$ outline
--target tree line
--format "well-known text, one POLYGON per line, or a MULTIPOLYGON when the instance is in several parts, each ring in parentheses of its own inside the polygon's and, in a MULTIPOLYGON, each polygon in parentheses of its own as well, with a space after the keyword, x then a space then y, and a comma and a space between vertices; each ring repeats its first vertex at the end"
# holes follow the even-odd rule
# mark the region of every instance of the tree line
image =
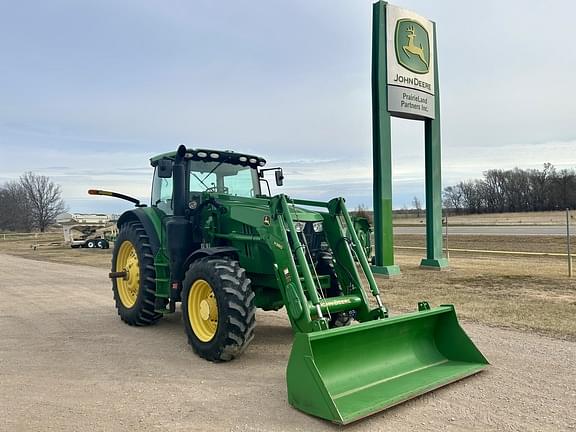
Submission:
POLYGON ((483 173, 483 179, 464 181, 444 189, 443 196, 445 208, 450 209, 457 213, 490 213, 558 210, 567 208, 576 209, 576 170, 572 169, 557 170, 551 163, 545 163, 542 169, 525 169, 515 168, 510 170, 492 169, 483 173))
POLYGON ((36 174, 32 172, 26 172, 17 180, 9 181, 0 186, 0 230, 5 231, 28 232, 35 230, 43 232, 55 221, 57 215, 65 211, 66 207, 61 196, 61 188, 48 177, 36 174))

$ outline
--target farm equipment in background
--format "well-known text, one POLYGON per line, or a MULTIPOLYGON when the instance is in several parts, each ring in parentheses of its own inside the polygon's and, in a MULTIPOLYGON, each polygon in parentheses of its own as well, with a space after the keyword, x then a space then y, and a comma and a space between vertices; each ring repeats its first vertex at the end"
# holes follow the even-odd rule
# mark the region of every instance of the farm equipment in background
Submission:
POLYGON ((111 242, 114 242, 116 236, 118 231, 115 222, 110 216, 102 214, 70 214, 67 218, 63 218, 58 222, 62 225, 64 238, 64 243, 73 248, 108 249, 111 242))
POLYGON ((274 171, 277 186, 283 185, 283 174, 280 168, 264 169, 266 161, 259 157, 227 151, 180 148, 150 159, 154 172, 151 206, 147 207, 134 198, 108 191, 90 190, 89 194, 113 196, 130 200, 138 207, 122 214, 117 223, 119 231, 114 247, 111 274, 114 297, 118 313, 128 325, 154 325, 163 315, 175 312, 177 303, 181 302, 184 325, 189 343, 199 356, 215 362, 232 360, 244 351, 254 336, 256 308, 278 310, 285 306, 295 337, 287 368, 288 401, 299 410, 343 425, 482 370, 488 363, 459 325, 452 305, 431 308, 426 302, 419 303, 417 312, 390 318, 370 268, 362 242, 342 198, 319 202, 263 193, 262 188, 270 190, 265 172, 274 171))

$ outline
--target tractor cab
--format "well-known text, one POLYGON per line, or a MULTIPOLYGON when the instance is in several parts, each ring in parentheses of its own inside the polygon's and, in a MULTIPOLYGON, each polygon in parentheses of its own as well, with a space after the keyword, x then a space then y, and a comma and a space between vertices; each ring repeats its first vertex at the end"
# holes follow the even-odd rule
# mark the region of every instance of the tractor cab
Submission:
MULTIPOLYGON (((266 163, 265 159, 256 156, 228 151, 218 151, 203 149, 188 149, 184 157, 186 165, 184 178, 188 199, 188 206, 195 206, 201 199, 203 193, 215 193, 247 198, 257 198, 271 195, 268 182, 264 176, 264 171, 276 171, 276 182, 278 186, 282 185, 283 175, 281 168, 263 169, 266 163), (262 187, 264 183, 268 195, 263 195, 262 187)), ((155 169, 152 188, 151 205, 170 215, 174 213, 173 196, 174 189, 172 174, 172 168, 177 152, 170 152, 151 158, 151 164, 155 169)))

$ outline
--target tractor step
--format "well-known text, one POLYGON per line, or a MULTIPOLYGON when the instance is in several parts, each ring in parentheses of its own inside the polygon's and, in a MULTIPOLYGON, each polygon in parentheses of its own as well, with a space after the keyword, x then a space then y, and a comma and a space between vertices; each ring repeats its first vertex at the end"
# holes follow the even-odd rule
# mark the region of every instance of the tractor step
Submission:
POLYGON ((161 297, 156 297, 154 311, 157 313, 166 314, 170 314, 175 312, 168 307, 170 303, 166 304, 164 303, 169 299, 161 297))

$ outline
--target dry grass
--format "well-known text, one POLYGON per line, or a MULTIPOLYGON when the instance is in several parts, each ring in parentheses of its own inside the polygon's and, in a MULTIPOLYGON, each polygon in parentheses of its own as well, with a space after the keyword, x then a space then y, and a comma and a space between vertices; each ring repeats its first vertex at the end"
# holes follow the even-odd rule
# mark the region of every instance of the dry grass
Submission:
MULTIPOLYGON (((560 236, 507 236, 469 235, 451 235, 449 238, 449 248, 460 249, 488 250, 501 251, 538 252, 555 253, 566 253, 566 237, 560 236)), ((425 237, 421 235, 403 234, 395 236, 395 246, 426 247, 425 237)), ((450 252, 451 256, 455 256, 455 252, 450 252)), ((458 256, 469 256, 469 254, 465 255, 461 254, 458 256)))
POLYGON ((24 238, 5 240, 0 240, 0 253, 5 253, 35 260, 87 265, 104 268, 110 268, 111 250, 73 248, 63 245, 62 233, 55 233, 51 236, 45 236, 37 241, 33 236, 24 238))
POLYGON ((392 310, 415 310, 418 301, 424 300, 429 301, 431 305, 454 304, 460 317, 468 320, 501 327, 511 327, 534 331, 552 336, 576 340, 576 278, 569 279, 566 275, 566 263, 561 259, 550 258, 475 256, 453 256, 450 261, 450 269, 443 271, 423 270, 419 268, 421 254, 411 253, 401 253, 396 258, 403 274, 399 277, 390 279, 379 279, 382 284, 383 298, 392 310))
MULTIPOLYGON (((382 296, 392 313, 416 309, 417 301, 428 300, 432 305, 455 304, 459 317, 469 320, 502 327, 512 327, 534 331, 552 336, 576 340, 576 278, 570 280, 566 276, 566 262, 560 258, 554 258, 472 255, 460 253, 451 255, 450 269, 446 271, 420 270, 419 263, 424 251, 412 251, 398 250, 397 260, 402 270, 402 276, 391 279, 378 279, 382 287, 382 296)), ((33 239, 14 241, 0 241, 0 253, 7 253, 38 260, 88 265, 108 269, 110 265, 111 250, 87 249, 73 249, 57 244, 40 246, 35 250, 31 247, 34 243, 33 239)), ((563 252, 562 238, 529 236, 524 237, 468 236, 452 236, 450 242, 451 247, 482 249, 563 252)), ((395 238, 398 245, 425 246, 423 236, 402 235, 395 238)), ((59 238, 55 237, 54 242, 60 242, 59 238)))
MULTIPOLYGON (((449 216, 449 224, 452 225, 565 225, 566 221, 566 215, 565 211, 549 211, 547 212, 506 213, 464 215, 460 216, 449 216)), ((412 215, 398 215, 394 217, 394 225, 425 225, 425 217, 423 214, 419 219, 412 215)), ((576 224, 576 211, 573 211, 571 215, 572 223, 576 224)))

